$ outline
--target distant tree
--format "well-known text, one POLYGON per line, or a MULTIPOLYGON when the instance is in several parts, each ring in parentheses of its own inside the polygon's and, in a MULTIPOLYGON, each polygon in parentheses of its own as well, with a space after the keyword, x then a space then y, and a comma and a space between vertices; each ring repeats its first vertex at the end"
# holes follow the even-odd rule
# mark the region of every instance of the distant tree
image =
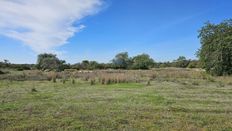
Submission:
POLYGON ((112 61, 113 67, 117 69, 127 69, 129 66, 129 62, 130 60, 127 52, 123 52, 118 54, 117 54, 113 60, 112 61))
POLYGON ((82 69, 81 64, 82 63, 78 63, 71 65, 72 70, 73 69, 77 69, 78 70, 82 69))
POLYGON ((102 69, 100 68, 104 69, 104 65, 102 64, 97 63, 99 62, 93 61, 83 60, 81 63, 77 63, 71 66, 71 68, 81 70, 89 70, 102 69))
POLYGON ((54 70, 59 71, 63 70, 63 68, 66 62, 62 60, 59 60, 56 56, 55 54, 50 54, 44 53, 46 54, 42 54, 38 55, 37 64, 37 68, 43 70, 54 70))
POLYGON ((0 67, 3 68, 10 68, 10 64, 11 65, 9 61, 9 60, 4 59, 3 61, 0 61, 0 67))
POLYGON ((208 22, 203 26, 199 32, 199 37, 201 41, 201 48, 198 52, 198 57, 200 58, 200 62, 202 63, 203 68, 205 68, 207 72, 211 73, 211 74, 220 76, 223 75, 231 75, 232 73, 232 19, 231 19, 223 21, 219 24, 213 24, 209 22, 208 22))
POLYGON ((89 65, 88 69, 91 70, 99 69, 99 65, 98 62, 94 61, 90 61, 89 64, 89 65))
POLYGON ((10 64, 9 60, 4 59, 4 63, 6 64, 10 64))
POLYGON ((172 64, 173 64, 174 67, 185 68, 187 67, 190 62, 190 60, 187 60, 186 57, 182 56, 181 56, 176 60, 174 60, 172 64))
POLYGON ((179 56, 179 58, 175 61, 183 61, 187 60, 185 56, 179 56))
POLYGON ((81 69, 84 69, 85 70, 89 68, 89 63, 91 63, 87 60, 83 60, 81 64, 81 69))
POLYGON ((147 69, 151 68, 154 64, 154 60, 151 58, 150 57, 148 54, 140 54, 142 55, 138 55, 132 58, 133 63, 132 67, 134 68, 132 69, 147 69))

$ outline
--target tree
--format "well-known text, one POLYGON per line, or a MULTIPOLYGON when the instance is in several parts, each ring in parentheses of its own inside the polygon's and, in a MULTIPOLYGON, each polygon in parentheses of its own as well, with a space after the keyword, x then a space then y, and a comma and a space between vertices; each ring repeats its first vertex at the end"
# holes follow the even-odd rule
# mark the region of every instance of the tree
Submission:
POLYGON ((173 63, 174 65, 172 66, 182 68, 186 68, 190 62, 190 60, 187 60, 186 57, 182 56, 181 55, 178 59, 173 61, 173 63))
POLYGON ((209 22, 208 22, 203 26, 199 32, 199 36, 201 43, 201 48, 198 52, 198 56, 202 64, 203 68, 205 68, 207 72, 211 73, 211 74, 220 76, 223 75, 231 75, 232 73, 232 19, 228 20, 226 20, 218 24, 213 24, 209 22))
POLYGON ((4 63, 6 64, 10 64, 9 60, 4 59, 4 63))
POLYGON ((114 67, 114 68, 119 69, 127 69, 129 66, 129 62, 130 60, 127 52, 123 52, 118 54, 117 54, 113 60, 112 59, 112 63, 114 67))
POLYGON ((83 60, 81 64, 81 68, 85 70, 89 68, 89 63, 91 63, 87 60, 83 60))
POLYGON ((56 57, 57 56, 53 54, 49 54, 45 53, 46 54, 42 54, 38 55, 37 64, 37 68, 43 70, 54 70, 59 71, 63 70, 63 68, 66 62, 62 60, 60 60, 56 57))
POLYGON ((132 58, 133 66, 132 64, 133 69, 148 69, 154 65, 154 60, 151 58, 150 57, 148 54, 140 54, 142 55, 138 55, 132 58))
POLYGON ((94 61, 90 61, 89 64, 88 70, 89 69, 90 70, 94 70, 99 68, 99 66, 98 62, 94 61))

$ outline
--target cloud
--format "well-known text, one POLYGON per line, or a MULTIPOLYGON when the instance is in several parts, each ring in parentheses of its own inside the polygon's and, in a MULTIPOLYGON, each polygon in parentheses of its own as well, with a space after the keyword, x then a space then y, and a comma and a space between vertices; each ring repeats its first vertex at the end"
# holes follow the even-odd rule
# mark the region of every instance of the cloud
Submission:
POLYGON ((66 44, 71 37, 77 32, 85 28, 85 25, 74 26, 74 24, 80 22, 81 19, 89 15, 96 13, 102 4, 102 0, 0 0, 0 34, 11 38, 16 39, 31 47, 35 52, 40 53, 45 52, 49 52, 62 45, 66 44))

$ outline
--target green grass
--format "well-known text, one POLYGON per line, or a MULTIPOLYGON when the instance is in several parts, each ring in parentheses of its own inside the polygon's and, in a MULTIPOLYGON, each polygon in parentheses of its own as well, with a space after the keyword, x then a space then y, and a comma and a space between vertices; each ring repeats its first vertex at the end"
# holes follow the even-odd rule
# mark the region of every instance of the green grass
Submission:
POLYGON ((182 131, 191 130, 232 130, 232 86, 228 85, 218 86, 218 83, 201 80, 181 79, 182 80, 160 81, 152 81, 150 86, 146 86, 146 83, 131 83, 107 85, 103 85, 97 84, 92 86, 88 83, 78 80, 74 86, 69 80, 64 84, 61 82, 54 83, 45 81, 32 81, 16 82, 0 81, 0 130, 88 130, 134 130, 184 130, 182 131), (34 87, 38 92, 31 92, 34 87))

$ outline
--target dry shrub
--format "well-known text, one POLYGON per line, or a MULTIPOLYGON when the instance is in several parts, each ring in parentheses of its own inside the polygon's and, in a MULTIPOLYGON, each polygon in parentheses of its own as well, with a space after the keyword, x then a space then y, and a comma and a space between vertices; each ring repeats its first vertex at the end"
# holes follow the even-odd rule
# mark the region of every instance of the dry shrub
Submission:
POLYGON ((76 84, 75 79, 73 79, 71 80, 72 84, 75 84, 75 82, 76 84))
POLYGON ((32 87, 31 92, 39 92, 34 88, 33 89, 32 87))
POLYGON ((54 82, 55 83, 58 76, 59 75, 55 72, 48 72, 47 76, 47 80, 50 81, 54 82))
POLYGON ((146 85, 149 86, 151 86, 151 82, 152 81, 148 80, 146 85))
POLYGON ((66 79, 62 79, 61 81, 64 85, 66 83, 66 79))
POLYGON ((121 73, 121 70, 118 74, 118 72, 114 73, 112 71, 110 72, 98 72, 97 76, 101 84, 111 84, 124 83, 131 82, 133 81, 132 77, 133 77, 132 75, 128 75, 124 73, 121 73))
POLYGON ((201 85, 200 84, 198 81, 194 81, 193 83, 192 81, 192 85, 197 86, 201 85))
POLYGON ((101 84, 105 84, 105 78, 100 78, 101 84))

